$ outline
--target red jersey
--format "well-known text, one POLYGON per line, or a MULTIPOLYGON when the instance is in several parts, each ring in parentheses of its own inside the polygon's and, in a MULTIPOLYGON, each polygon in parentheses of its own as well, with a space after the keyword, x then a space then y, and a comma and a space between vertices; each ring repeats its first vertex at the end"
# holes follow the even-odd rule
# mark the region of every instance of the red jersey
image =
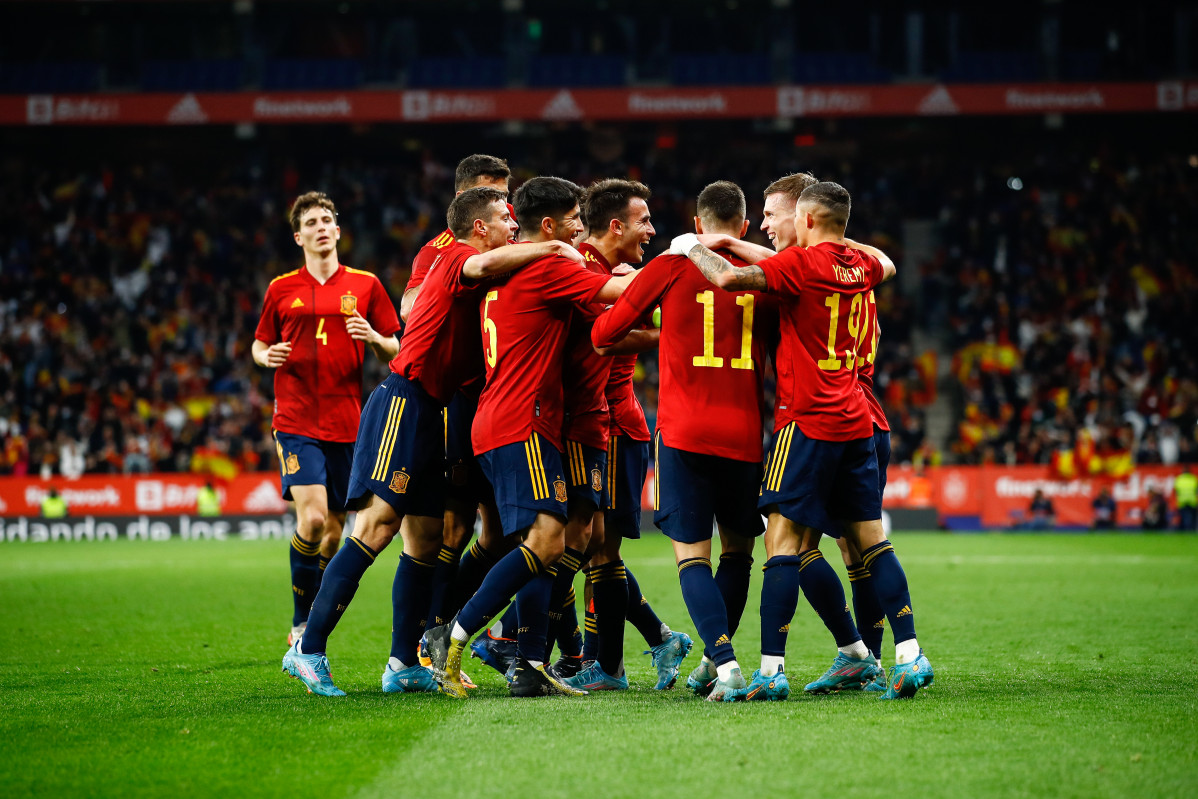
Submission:
POLYGON ((787 297, 780 304, 780 342, 776 360, 777 384, 775 431, 794 421, 807 438, 830 441, 848 441, 872 436, 873 424, 865 397, 858 384, 856 368, 862 336, 868 336, 867 309, 869 292, 883 280, 883 265, 872 256, 846 246, 825 242, 806 248, 794 246, 758 263, 764 274, 768 291, 787 297))
POLYGON ((383 336, 394 335, 400 328, 395 308, 378 278, 372 273, 341 266, 323 285, 305 267, 273 279, 268 288, 255 338, 271 345, 284 341, 292 343, 291 355, 274 373, 275 404, 273 426, 276 430, 331 442, 354 442, 357 434, 362 395, 362 366, 366 343, 351 339, 344 322, 356 310, 383 336))
POLYGON ((420 384, 427 393, 443 404, 447 404, 457 390, 481 369, 482 354, 478 339, 476 317, 479 288, 462 276, 462 268, 466 260, 480 252, 470 245, 456 241, 443 249, 429 268, 418 300, 413 307, 400 346, 400 352, 390 365, 392 371, 420 384))
POLYGON ((423 283, 431 266, 436 259, 446 248, 455 243, 456 240, 451 230, 447 229, 421 247, 413 261, 411 274, 405 289, 406 291, 420 287, 423 283))
POLYGON ((890 433, 890 427, 884 411, 877 398, 873 386, 873 373, 880 335, 880 329, 874 292, 870 290, 867 300, 868 304, 867 310, 869 315, 865 328, 870 332, 862 339, 857 359, 858 379, 870 411, 873 422, 879 429, 890 433))
POLYGON ((576 306, 581 308, 594 300, 610 278, 589 270, 563 256, 553 255, 541 258, 488 284, 488 289, 479 306, 486 366, 486 385, 480 398, 472 431, 472 444, 477 455, 508 444, 526 441, 534 430, 562 451, 563 411, 563 355, 568 327, 576 306))
MULTIPOLYGON (((565 415, 564 439, 575 441, 594 448, 606 449, 609 429, 609 409, 605 394, 612 358, 599 355, 593 347, 591 330, 595 318, 606 309, 602 304, 596 303, 589 308, 574 314, 568 334, 563 368, 565 415)), ((596 261, 588 260, 584 263, 588 269, 606 277, 596 261)))
MULTIPOLYGON (((664 254, 653 259, 610 310, 594 322, 593 343, 601 347, 612 346, 657 305, 661 306, 662 331, 659 348, 660 387, 657 427, 663 441, 668 447, 742 461, 762 461, 763 375, 772 330, 776 328, 776 299, 753 291, 727 292, 713 286, 687 257, 664 254)), ((737 266, 745 264, 729 252, 720 252, 737 266)))
MULTIPOLYGON (((605 395, 609 407, 610 435, 623 434, 636 441, 649 441, 650 437, 644 413, 633 389, 633 378, 637 358, 637 354, 610 356, 609 378, 605 389, 605 395)), ((593 245, 582 243, 578 248, 589 265, 606 275, 612 275, 612 267, 605 258, 593 245)))

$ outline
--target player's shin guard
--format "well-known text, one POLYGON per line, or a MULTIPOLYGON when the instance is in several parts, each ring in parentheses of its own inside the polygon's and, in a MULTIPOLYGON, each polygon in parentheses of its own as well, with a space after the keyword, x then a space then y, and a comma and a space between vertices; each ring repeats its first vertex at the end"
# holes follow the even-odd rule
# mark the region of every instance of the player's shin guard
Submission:
POLYGON ((739 626, 747 601, 753 558, 747 553, 730 552, 720 556, 714 579, 725 605, 727 614, 729 635, 734 636, 739 626))
POLYGON ((390 657, 395 658, 405 665, 415 665, 416 652, 429 612, 428 604, 437 569, 435 564, 415 559, 403 552, 400 557, 393 585, 392 595, 393 603, 393 624, 390 657))
POLYGON ((626 613, 629 602, 629 589, 625 567, 621 560, 591 568, 590 575, 593 585, 597 635, 598 639, 596 659, 605 673, 614 676, 620 676, 623 659, 623 647, 626 613))
POLYGON ((312 605, 321 583, 319 542, 309 542, 304 540, 297 534, 293 534, 289 550, 289 556, 294 606, 292 625, 296 626, 308 620, 312 605))
POLYGON ((556 574, 552 566, 548 571, 536 575, 523 586, 516 594, 515 601, 519 623, 516 636, 518 656, 530 661, 543 663, 546 656, 550 598, 556 574))
POLYGON ((707 655, 717 666, 735 660, 726 606, 712 573, 710 560, 706 558, 688 558, 677 564, 683 598, 697 631, 704 642, 707 655))
POLYGON ((497 613, 533 578, 546 571, 537 555, 525 546, 519 546, 505 556, 491 569, 474 595, 457 615, 457 622, 470 637, 476 633, 497 613))
POLYGON ((447 623, 456 609, 452 601, 454 586, 462 553, 461 549, 443 545, 437 556, 436 568, 431 587, 431 599, 426 627, 430 628, 447 623))
POLYGON ((799 572, 800 557, 796 556, 773 556, 765 564, 760 607, 761 629, 761 651, 763 655, 784 657, 789 627, 797 606, 800 585, 799 572))
POLYGON ((842 584, 831 565, 827 563, 820 551, 815 549, 800 554, 799 579, 800 586, 809 603, 832 634, 838 647, 848 646, 861 639, 849 611, 842 584))
POLYGON ((885 626, 885 614, 878 599, 871 573, 860 562, 848 566, 848 571, 852 593, 853 608, 857 626, 863 642, 875 658, 881 660, 881 648, 885 626))
POLYGON ((483 547, 479 542, 475 541, 460 559, 454 584, 448 593, 450 600, 442 606, 444 615, 451 618, 474 596, 486 577, 497 562, 495 555, 483 547))
MULTIPOLYGON (((628 592, 628 601, 626 615, 627 621, 636 627, 647 643, 651 648, 663 642, 663 623, 642 593, 639 585, 633 573, 624 566, 627 580, 628 592)), ((621 567, 624 562, 620 561, 621 567)))
POLYGON ((306 630, 299 647, 304 654, 318 654, 326 651, 328 637, 339 622, 357 590, 362 575, 374 561, 377 553, 355 537, 350 536, 326 568, 320 589, 313 603, 306 630))
POLYGON ((871 573, 878 600, 890 624, 896 645, 916 637, 912 606, 906 576, 889 541, 883 541, 863 551, 862 560, 865 567, 871 573))
MULTIPOLYGON (((577 627, 576 615, 572 614, 572 619, 568 622, 564 619, 563 610, 567 595, 573 597, 573 582, 585 554, 566 546, 562 559, 554 566, 555 576, 549 602, 549 633, 548 642, 557 641, 561 630, 568 623, 571 630, 577 627)), ((547 644, 544 661, 548 662, 552 645, 547 644)), ((573 610, 573 605, 568 606, 573 610)))

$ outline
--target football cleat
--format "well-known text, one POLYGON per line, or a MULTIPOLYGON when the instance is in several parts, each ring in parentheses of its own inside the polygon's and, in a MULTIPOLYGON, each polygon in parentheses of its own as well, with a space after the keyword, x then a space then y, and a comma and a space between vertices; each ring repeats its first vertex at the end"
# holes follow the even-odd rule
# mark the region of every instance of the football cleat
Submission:
POLYGON ((466 644, 452 638, 452 623, 429 629, 425 634, 431 666, 442 692, 455 698, 466 698, 466 690, 461 677, 461 658, 466 644))
MULTIPOLYGON (((418 648, 418 657, 419 665, 431 669, 431 658, 428 653, 427 639, 422 635, 418 648)), ((465 671, 460 672, 461 681, 464 687, 471 690, 479 688, 478 686, 469 676, 465 671)))
POLYGON ((571 696, 579 696, 586 695, 587 691, 572 687, 556 680, 548 673, 544 665, 533 667, 525 658, 518 658, 514 664, 514 673, 509 685, 510 694, 514 697, 531 697, 556 695, 571 696))
POLYGON ((629 686, 626 675, 614 677, 606 673, 596 662, 585 670, 581 671, 576 675, 564 681, 567 686, 591 692, 609 690, 628 690, 629 686))
POLYGON ((389 664, 384 667, 382 678, 382 689, 384 693, 438 692, 438 685, 432 669, 418 664, 396 672, 389 664))
POLYGON ((657 669, 658 680, 654 690, 665 690, 673 687, 677 679, 680 665, 693 647, 692 639, 684 633, 671 631, 670 635, 660 644, 642 653, 652 655, 652 664, 657 669))
POLYGON ((282 658, 282 671, 299 680, 305 685, 309 693, 325 696, 346 696, 345 692, 337 688, 332 681, 328 660, 324 654, 303 654, 298 651, 298 640, 282 658))
POLYGON ((718 674, 715 664, 705 658, 689 675, 686 686, 698 696, 705 697, 710 694, 718 678, 718 674))
POLYGON ((549 673, 555 678, 563 682, 570 678, 575 676, 582 672, 583 668, 581 656, 568 656, 562 655, 548 669, 549 673))
POLYGON ((871 654, 862 660, 852 658, 842 653, 838 653, 833 663, 821 677, 805 686, 804 691, 810 694, 822 694, 850 690, 863 690, 866 684, 873 681, 882 671, 871 654))
POLYGON ((734 668, 726 681, 717 679, 706 700, 716 702, 720 701, 727 702, 744 701, 748 686, 739 668, 734 668))
POLYGON ((864 683, 861 690, 868 692, 885 692, 887 685, 886 672, 879 662, 877 671, 873 679, 864 683))
POLYGON ((751 701, 781 701, 787 699, 790 690, 788 680, 782 669, 779 669, 773 676, 764 676, 759 670, 755 671, 742 696, 735 697, 751 701))
POLYGON ((896 699, 913 697, 919 689, 931 685, 934 677, 933 669, 921 649, 919 657, 910 663, 892 666, 888 677, 886 690, 880 699, 896 699))
POLYGON ((506 674, 517 656, 516 652, 517 646, 514 640, 499 638, 494 638, 488 630, 471 644, 471 657, 477 658, 501 674, 506 674))
POLYGON ((292 627, 288 636, 288 646, 291 647, 302 638, 302 636, 306 630, 307 622, 305 621, 292 627))

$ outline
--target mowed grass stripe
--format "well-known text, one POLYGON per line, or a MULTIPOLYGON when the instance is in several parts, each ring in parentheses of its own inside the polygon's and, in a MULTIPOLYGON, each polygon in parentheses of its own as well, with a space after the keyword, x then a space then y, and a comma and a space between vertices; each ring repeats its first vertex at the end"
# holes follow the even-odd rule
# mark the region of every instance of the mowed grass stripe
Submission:
MULTIPOLYGON (((681 690, 655 693, 644 643, 630 626, 625 655, 634 691, 576 699, 510 700, 500 677, 473 660, 467 667, 484 688, 465 703, 438 696, 383 696, 378 684, 390 639, 390 588, 399 549, 382 553, 329 646, 334 677, 351 696, 336 700, 316 699, 278 671, 290 614, 285 542, 112 542, 5 546, 0 588, 9 616, 10 640, 0 651, 0 784, 16 795, 54 793, 77 795, 283 795, 562 796, 586 791, 611 796, 811 791, 871 796, 916 792, 928 796, 1182 796, 1197 792, 1194 694, 1188 666, 1197 647, 1190 617, 1198 604, 1198 540, 1173 536, 959 536, 899 534, 894 541, 911 583, 917 628, 937 672, 936 684, 911 703, 882 703, 867 695, 804 697, 800 686, 826 669, 833 652, 829 637, 802 599, 790 634, 787 667, 794 693, 787 703, 711 707, 681 690)), ((664 621, 691 634, 667 541, 656 535, 626 543, 626 560, 664 621)), ((747 674, 756 666, 761 552, 759 546, 748 611, 735 642, 747 674)), ((825 555, 843 575, 836 550, 826 541, 825 555)), ((699 642, 682 675, 698 661, 699 642)), ((893 658, 888 634, 883 657, 893 658)))

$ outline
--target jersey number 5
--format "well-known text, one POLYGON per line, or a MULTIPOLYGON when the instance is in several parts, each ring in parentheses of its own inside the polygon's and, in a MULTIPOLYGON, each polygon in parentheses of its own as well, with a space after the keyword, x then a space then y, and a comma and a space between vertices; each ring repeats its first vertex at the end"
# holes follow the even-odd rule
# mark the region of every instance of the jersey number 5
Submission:
POLYGON ((488 316, 490 303, 498 298, 498 290, 491 290, 485 296, 483 319, 483 330, 486 335, 484 346, 485 359, 488 366, 494 368, 496 363, 497 329, 495 324, 488 316))
MULTIPOLYGON (((692 364, 697 367, 706 367, 719 368, 723 366, 724 358, 714 355, 715 341, 715 296, 712 290, 696 293, 696 301, 703 306, 703 355, 693 357, 692 364)), ((743 308, 741 326, 741 357, 731 359, 730 366, 734 369, 752 370, 754 366, 752 358, 752 335, 754 311, 754 296, 749 293, 736 297, 736 303, 743 308)))

